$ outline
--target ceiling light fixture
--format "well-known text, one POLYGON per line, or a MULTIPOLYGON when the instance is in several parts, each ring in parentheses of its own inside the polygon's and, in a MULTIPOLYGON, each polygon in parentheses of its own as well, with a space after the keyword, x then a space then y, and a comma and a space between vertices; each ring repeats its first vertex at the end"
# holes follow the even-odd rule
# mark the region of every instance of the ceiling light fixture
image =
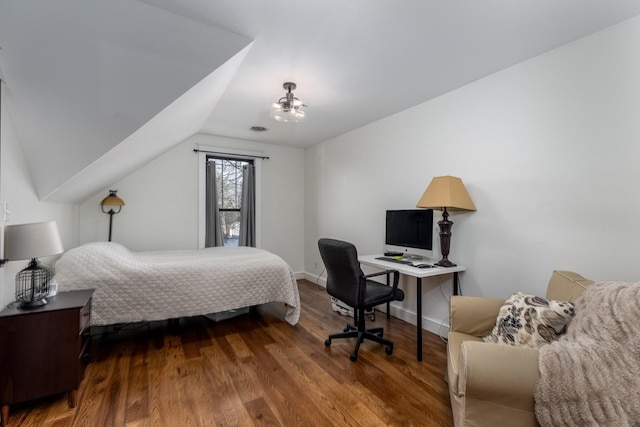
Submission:
POLYGON ((284 97, 282 97, 276 102, 272 104, 271 117, 278 121, 285 122, 297 122, 301 120, 305 117, 305 108, 307 107, 301 100, 294 96, 292 90, 296 89, 296 84, 292 82, 284 82, 283 87, 287 92, 284 97))

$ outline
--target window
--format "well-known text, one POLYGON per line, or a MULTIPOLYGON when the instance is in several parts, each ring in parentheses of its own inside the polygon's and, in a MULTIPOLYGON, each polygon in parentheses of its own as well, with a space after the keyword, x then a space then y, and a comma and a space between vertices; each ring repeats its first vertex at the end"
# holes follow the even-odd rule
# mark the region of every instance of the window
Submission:
POLYGON ((207 162, 215 162, 215 168, 218 200, 222 234, 223 246, 238 246, 238 242, 240 231, 240 214, 242 198, 243 178, 243 166, 249 164, 253 164, 253 160, 242 160, 207 156, 207 162))
MULTIPOLYGON (((238 237, 238 232, 242 233, 242 229, 231 230, 231 238, 227 243, 221 242, 223 232, 219 233, 221 239, 212 244, 211 239, 211 217, 208 213, 212 206, 211 194, 207 192, 207 175, 218 175, 210 172, 214 169, 206 166, 213 161, 217 163, 240 162, 232 166, 227 164, 232 167, 227 175, 227 181, 235 175, 235 171, 239 171, 248 165, 253 165, 254 179, 254 197, 248 202, 253 204, 254 217, 252 234, 254 238, 254 247, 261 247, 261 169, 263 157, 262 153, 211 146, 199 146, 194 152, 198 152, 199 198, 198 221, 198 248, 227 244, 234 244, 238 237), (233 169, 233 174, 229 172, 233 169)), ((242 182, 237 181, 237 198, 238 204, 234 206, 215 204, 223 209, 242 209, 242 182)), ((231 192, 235 190, 235 184, 233 190, 226 185, 225 198, 231 198, 231 192)), ((227 215, 223 210, 218 209, 219 216, 223 217, 227 215)), ((229 215, 238 213, 230 210, 229 215)), ((229 224, 235 222, 230 217, 229 224)), ((230 235, 228 229, 226 236, 230 235)))

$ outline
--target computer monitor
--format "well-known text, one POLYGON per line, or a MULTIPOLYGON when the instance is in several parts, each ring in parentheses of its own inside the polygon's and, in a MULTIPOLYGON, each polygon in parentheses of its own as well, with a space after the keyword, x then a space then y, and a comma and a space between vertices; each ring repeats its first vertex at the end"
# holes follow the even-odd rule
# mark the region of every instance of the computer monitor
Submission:
POLYGON ((396 252, 408 258, 429 258, 433 257, 433 211, 430 209, 411 209, 409 210, 386 210, 386 217, 385 242, 385 252, 396 252))

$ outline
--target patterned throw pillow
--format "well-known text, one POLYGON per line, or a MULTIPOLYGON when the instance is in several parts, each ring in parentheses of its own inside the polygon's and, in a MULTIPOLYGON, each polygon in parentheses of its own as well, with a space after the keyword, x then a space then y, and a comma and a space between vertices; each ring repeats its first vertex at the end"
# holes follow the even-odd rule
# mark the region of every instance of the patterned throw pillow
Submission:
POLYGON ((484 337, 482 341, 519 346, 527 346, 536 348, 555 340, 560 336, 565 333, 568 325, 574 315, 574 305, 570 302, 551 300, 522 293, 515 293, 503 304, 499 312, 496 324, 490 335, 484 337))

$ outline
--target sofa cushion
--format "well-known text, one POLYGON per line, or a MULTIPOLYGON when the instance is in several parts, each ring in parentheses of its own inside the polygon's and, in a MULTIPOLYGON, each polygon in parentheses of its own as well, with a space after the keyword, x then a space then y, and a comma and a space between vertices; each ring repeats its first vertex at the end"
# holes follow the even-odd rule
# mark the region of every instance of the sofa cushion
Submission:
POLYGON ((564 333, 575 312, 573 303, 565 301, 551 300, 519 292, 512 295, 501 307, 494 327, 490 335, 484 337, 482 341, 519 346, 528 346, 534 348, 538 348, 555 340, 564 333))

